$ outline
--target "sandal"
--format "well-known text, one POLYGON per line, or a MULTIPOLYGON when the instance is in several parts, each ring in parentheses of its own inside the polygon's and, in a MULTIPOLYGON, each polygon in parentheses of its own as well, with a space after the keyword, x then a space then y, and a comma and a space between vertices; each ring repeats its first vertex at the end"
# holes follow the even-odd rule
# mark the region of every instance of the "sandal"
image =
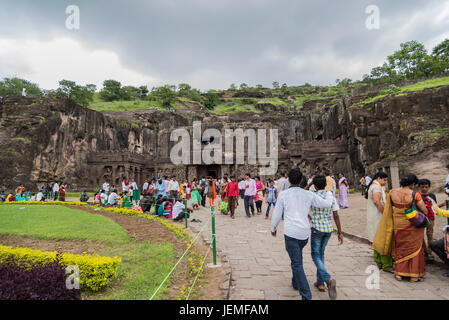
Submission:
POLYGON ((315 282, 314 285, 320 292, 325 292, 326 290, 324 284, 320 285, 317 285, 319 284, 315 282))
POLYGON ((414 278, 410 278, 410 282, 413 283, 420 282, 424 282, 424 278, 420 277, 416 278, 412 277, 414 278))
POLYGON ((397 275, 395 275, 395 279, 398 281, 402 281, 402 277, 397 275))

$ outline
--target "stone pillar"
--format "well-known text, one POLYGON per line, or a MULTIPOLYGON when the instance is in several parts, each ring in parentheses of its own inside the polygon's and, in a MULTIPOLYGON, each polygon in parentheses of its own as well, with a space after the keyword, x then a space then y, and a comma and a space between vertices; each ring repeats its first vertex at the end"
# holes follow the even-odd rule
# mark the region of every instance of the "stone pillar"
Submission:
POLYGON ((392 188, 398 188, 400 187, 400 183, 398 162, 396 161, 392 161, 390 165, 390 177, 392 185, 392 188))

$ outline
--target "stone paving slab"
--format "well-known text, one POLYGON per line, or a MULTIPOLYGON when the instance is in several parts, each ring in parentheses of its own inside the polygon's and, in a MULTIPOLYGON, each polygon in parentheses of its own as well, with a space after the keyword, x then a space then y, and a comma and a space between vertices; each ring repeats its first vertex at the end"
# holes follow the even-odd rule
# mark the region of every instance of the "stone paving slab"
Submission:
MULTIPOLYGON (((216 228, 217 246, 228 259, 232 270, 232 285, 229 299, 242 300, 252 299, 263 300, 301 300, 299 293, 291 287, 291 275, 290 260, 285 250, 283 235, 282 221, 278 228, 278 235, 275 239, 270 232, 271 220, 265 220, 264 215, 257 215, 247 219, 244 213, 243 206, 239 206, 234 220, 226 215, 216 214, 216 228), (259 232, 264 229, 268 232, 259 232)), ((326 266, 329 272, 337 280, 338 296, 337 300, 392 300, 401 299, 424 300, 449 299, 449 279, 441 276, 444 271, 439 265, 426 265, 427 273, 426 282, 414 283, 396 281, 392 274, 379 271, 379 289, 368 289, 366 285, 367 280, 370 275, 366 271, 368 267, 374 265, 372 250, 369 245, 345 238, 343 245, 338 245, 336 236, 332 236, 326 250, 326 266)), ((303 252, 304 267, 314 300, 329 300, 328 294, 320 292, 313 287, 316 275, 316 269, 310 254, 310 243, 308 243, 303 252)), ((363 235, 363 217, 359 215, 357 222, 351 220, 358 211, 354 208, 341 212, 343 230, 357 232, 363 235)), ((192 218, 199 218, 204 224, 210 216, 210 208, 203 208, 193 213, 192 218)), ((190 223, 189 228, 197 232, 202 227, 203 223, 190 223)), ((202 233, 210 239, 210 221, 207 229, 202 233)), ((358 199, 351 204, 355 205, 364 198, 358 199)))

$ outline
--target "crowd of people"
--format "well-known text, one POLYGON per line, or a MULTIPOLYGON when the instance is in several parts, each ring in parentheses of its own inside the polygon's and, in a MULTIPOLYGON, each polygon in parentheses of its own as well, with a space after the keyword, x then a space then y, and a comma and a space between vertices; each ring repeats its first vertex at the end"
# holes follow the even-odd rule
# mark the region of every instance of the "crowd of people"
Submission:
POLYGON ((0 192, 0 200, 8 202, 15 201, 39 201, 54 200, 65 201, 66 190, 63 182, 55 182, 51 184, 44 184, 38 192, 30 191, 25 189, 24 185, 20 185, 12 192, 6 193, 3 191, 0 192))
MULTIPOLYGON (((272 210, 272 235, 276 237, 276 229, 281 220, 284 220, 284 235, 287 252, 291 260, 292 274, 292 286, 299 291, 303 299, 311 299, 311 293, 302 264, 302 251, 310 237, 312 258, 317 269, 316 281, 313 285, 320 291, 328 291, 331 299, 336 299, 336 282, 326 270, 324 257, 326 246, 334 230, 332 218, 337 228, 338 243, 344 243, 338 211, 349 207, 349 183, 342 173, 337 174, 338 181, 326 171, 323 175, 304 176, 299 169, 293 169, 288 173, 282 172, 277 178, 264 181, 258 176, 252 177, 249 173, 237 180, 235 176, 226 174, 217 179, 207 176, 186 181, 178 181, 176 176, 164 176, 145 181, 140 189, 135 181, 130 181, 123 176, 120 192, 115 185, 104 182, 100 190, 94 193, 92 203, 104 206, 112 206, 137 210, 176 220, 187 218, 202 206, 215 206, 222 215, 229 215, 231 219, 235 219, 236 211, 242 199, 245 216, 249 218, 264 214, 266 220, 272 210), (263 203, 267 206, 263 213, 263 203)), ((431 191, 431 182, 427 179, 410 174, 403 177, 400 182, 400 187, 387 192, 388 174, 379 171, 373 178, 366 176, 361 179, 362 194, 367 200, 367 220, 368 238, 374 250, 374 261, 380 269, 393 274, 398 281, 408 278, 412 282, 424 281, 425 265, 435 260, 432 251, 448 264, 449 242, 448 225, 445 230, 445 238, 434 241, 433 234, 435 215, 449 217, 449 211, 441 209, 446 203, 437 204, 437 198, 431 191)), ((37 201, 56 200, 65 201, 65 188, 63 183, 54 183, 50 186, 46 183, 38 193, 26 191, 22 185, 9 194, 0 193, 1 201, 14 201, 33 200, 37 201)), ((85 190, 80 197, 80 201, 89 202, 90 196, 85 190)), ((446 192, 449 196, 449 174, 446 186, 446 192)))

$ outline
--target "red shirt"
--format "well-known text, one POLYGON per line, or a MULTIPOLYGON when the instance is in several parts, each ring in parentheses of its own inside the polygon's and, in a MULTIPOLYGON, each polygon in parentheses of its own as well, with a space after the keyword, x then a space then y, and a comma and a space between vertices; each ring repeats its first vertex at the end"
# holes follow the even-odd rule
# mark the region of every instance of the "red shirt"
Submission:
POLYGON ((226 196, 239 196, 238 182, 229 182, 227 186, 226 192, 226 196))

